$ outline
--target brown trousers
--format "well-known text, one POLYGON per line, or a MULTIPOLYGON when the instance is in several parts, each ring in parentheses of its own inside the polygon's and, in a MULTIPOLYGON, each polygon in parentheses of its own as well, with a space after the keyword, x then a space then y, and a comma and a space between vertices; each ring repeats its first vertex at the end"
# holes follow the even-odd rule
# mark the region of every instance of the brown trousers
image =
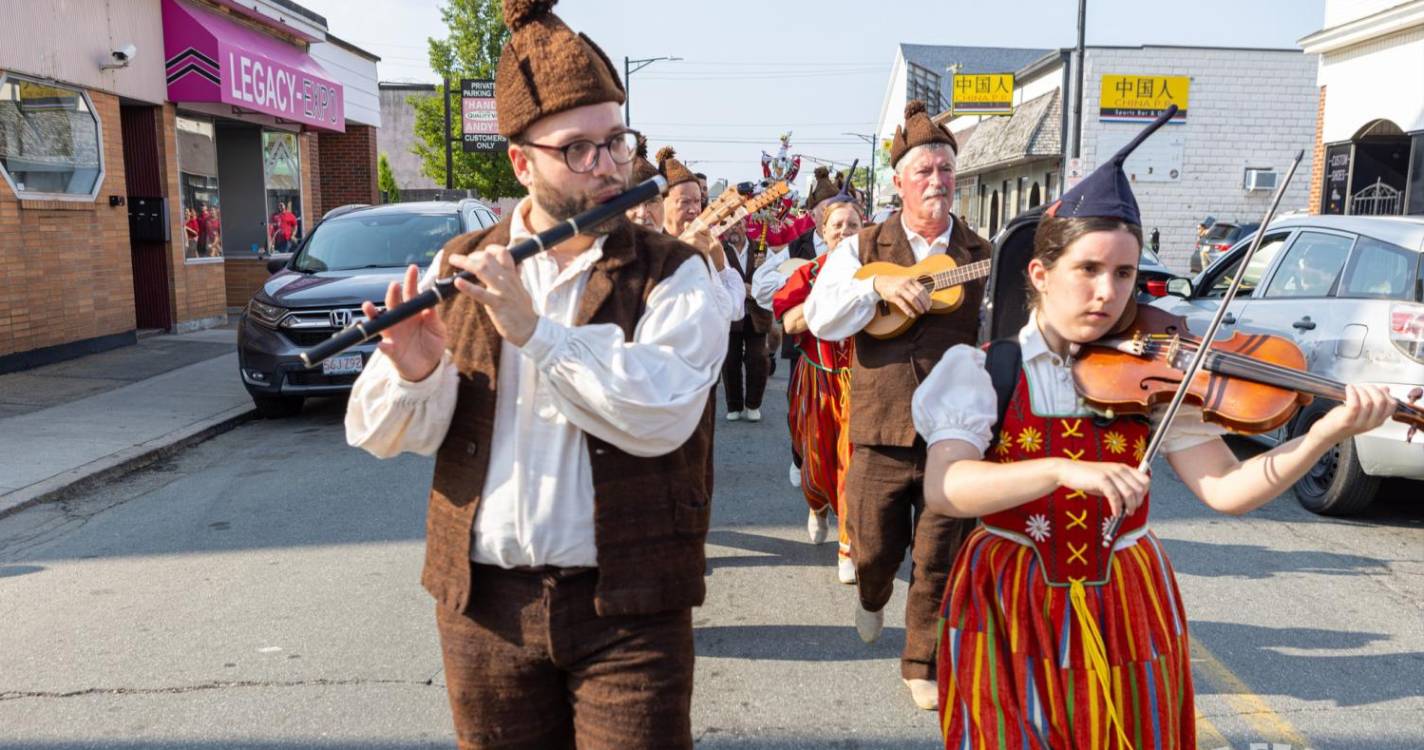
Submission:
POLYGON ((475 564, 472 584, 474 593, 468 612, 461 614, 437 605, 437 622, 459 749, 628 750, 692 747, 690 713, 694 660, 690 609, 645 616, 598 617, 592 600, 598 572, 549 569, 511 570, 475 564))
POLYGON ((926 448, 922 445, 909 448, 855 445, 846 478, 846 498, 850 538, 854 540, 859 599, 864 610, 881 611, 892 596, 894 580, 909 546, 912 563, 905 615, 906 631, 901 660, 902 677, 909 679, 935 679, 935 656, 939 611, 954 557, 975 522, 951 518, 924 509, 923 488, 926 448))

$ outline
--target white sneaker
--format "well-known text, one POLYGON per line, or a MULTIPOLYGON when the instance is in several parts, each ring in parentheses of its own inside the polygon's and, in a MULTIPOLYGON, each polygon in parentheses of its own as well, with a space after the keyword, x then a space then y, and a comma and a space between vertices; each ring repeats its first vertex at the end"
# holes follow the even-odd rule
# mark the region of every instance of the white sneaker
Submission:
POLYGON ((746 420, 753 423, 761 421, 761 413, 759 409, 755 408, 749 408, 744 411, 743 415, 746 420))
POLYGON ((789 472, 789 481, 792 486, 798 488, 801 486, 801 470, 794 463, 790 465, 789 472))
POLYGON ((730 422, 734 422, 739 421, 743 418, 742 412, 738 411, 729 411, 726 415, 726 421, 730 422))
POLYGON ((820 544, 825 542, 828 536, 828 526, 829 508, 825 508, 821 512, 811 511, 808 514, 807 527, 808 536, 812 544, 820 544))
POLYGON ((849 585, 857 583, 857 579, 855 567, 853 559, 842 555, 838 557, 838 579, 840 583, 849 585))
POLYGON ((912 699, 918 708, 925 710, 936 710, 938 706, 938 693, 936 681, 923 679, 904 679, 903 681, 910 690, 912 699))
POLYGON ((858 635, 867 644, 873 643, 878 640, 883 630, 884 620, 884 611, 871 612, 864 609, 857 603, 854 621, 858 635))

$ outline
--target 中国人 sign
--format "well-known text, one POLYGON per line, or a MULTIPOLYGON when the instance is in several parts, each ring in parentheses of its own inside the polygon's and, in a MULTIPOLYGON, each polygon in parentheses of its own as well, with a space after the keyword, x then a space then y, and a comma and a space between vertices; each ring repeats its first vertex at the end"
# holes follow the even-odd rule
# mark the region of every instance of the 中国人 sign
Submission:
POLYGON ((952 116, 965 115, 1012 115, 1013 109, 1014 74, 1010 73, 1004 74, 958 74, 954 76, 951 112, 952 116))
POLYGON ((461 110, 463 151, 468 152, 497 152, 507 148, 507 140, 499 135, 494 94, 495 85, 493 80, 483 79, 461 79, 461 110))
POLYGON ((1179 110, 1172 118, 1171 123, 1181 123, 1185 121, 1188 109, 1190 78, 1185 76, 1137 75, 1103 74, 1100 92, 1100 122, 1151 122, 1170 105, 1176 104, 1179 110))

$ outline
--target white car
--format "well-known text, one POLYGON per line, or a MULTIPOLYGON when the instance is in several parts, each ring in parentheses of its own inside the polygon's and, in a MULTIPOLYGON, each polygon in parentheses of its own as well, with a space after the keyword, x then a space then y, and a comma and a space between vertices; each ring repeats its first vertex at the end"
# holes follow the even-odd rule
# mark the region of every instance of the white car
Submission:
MULTIPOLYGON (((1291 338, 1306 354, 1309 371, 1341 382, 1383 384, 1402 400, 1424 381, 1424 217, 1302 216, 1278 220, 1270 225, 1258 253, 1245 272, 1242 285, 1223 322, 1223 337, 1236 330, 1270 333, 1291 338)), ((1405 424, 1393 420, 1328 452, 1293 489, 1305 508, 1324 515, 1350 515, 1367 507, 1384 477, 1424 480, 1424 433, 1407 443, 1405 424)), ((1176 279, 1168 284, 1169 295, 1152 304, 1187 319, 1190 329, 1200 334, 1214 315, 1253 237, 1245 237, 1192 280, 1176 279)), ((1261 438, 1271 444, 1300 435, 1334 404, 1319 397, 1282 428, 1261 438)))

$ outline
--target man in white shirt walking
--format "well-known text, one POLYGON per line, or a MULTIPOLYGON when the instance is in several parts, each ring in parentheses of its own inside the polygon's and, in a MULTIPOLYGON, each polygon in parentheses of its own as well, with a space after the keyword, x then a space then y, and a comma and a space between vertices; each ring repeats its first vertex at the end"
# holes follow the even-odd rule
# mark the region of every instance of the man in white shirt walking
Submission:
MULTIPOLYGON (((437 456, 427 518, 426 560, 421 582, 434 595, 449 695, 460 748, 691 748, 692 608, 704 600, 704 543, 710 515, 697 429, 725 353, 727 317, 716 302, 707 262, 685 243, 635 227, 621 216, 515 266, 506 247, 614 196, 627 188, 637 135, 621 124, 622 85, 602 50, 564 25, 544 1, 505 0, 505 18, 512 32, 497 71, 498 118, 515 174, 531 193, 497 226, 451 240, 432 264, 431 274, 475 273, 481 285, 458 282, 459 295, 390 329, 353 390, 346 418, 347 441, 383 458, 405 451, 437 456)), ((417 292, 416 268, 386 294, 389 306, 417 292)))

